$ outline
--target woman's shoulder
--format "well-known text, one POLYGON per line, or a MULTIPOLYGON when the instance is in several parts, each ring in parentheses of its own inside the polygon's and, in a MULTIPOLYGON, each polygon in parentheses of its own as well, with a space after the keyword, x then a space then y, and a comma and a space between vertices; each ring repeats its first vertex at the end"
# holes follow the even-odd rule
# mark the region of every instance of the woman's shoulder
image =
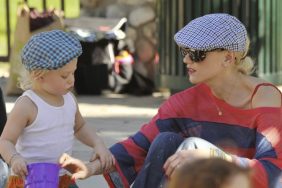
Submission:
POLYGON ((204 84, 196 84, 198 85, 194 85, 184 90, 171 95, 166 101, 171 104, 175 106, 184 106, 188 104, 190 105, 200 100, 206 100, 207 98, 207 96, 210 92, 209 88, 204 84))
POLYGON ((186 98, 190 96, 191 97, 199 96, 201 94, 209 92, 209 88, 204 84, 197 84, 178 92, 172 95, 171 98, 185 97, 186 98))
POLYGON ((249 86, 252 92, 251 95, 251 103, 253 108, 264 107, 281 107, 281 106, 282 100, 281 102, 282 97, 281 92, 278 87, 271 83, 262 79, 253 77, 249 80, 249 86))

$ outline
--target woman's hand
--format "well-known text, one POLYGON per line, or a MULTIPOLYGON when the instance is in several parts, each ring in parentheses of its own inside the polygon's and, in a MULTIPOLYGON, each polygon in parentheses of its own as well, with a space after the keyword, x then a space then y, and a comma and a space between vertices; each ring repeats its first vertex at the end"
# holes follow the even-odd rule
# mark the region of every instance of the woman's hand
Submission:
POLYGON ((95 148, 95 152, 90 161, 94 161, 98 159, 100 160, 102 167, 104 173, 106 173, 113 169, 114 165, 114 161, 115 161, 113 156, 110 151, 106 148, 102 142, 98 144, 96 144, 95 148))
POLYGON ((80 160, 72 157, 69 155, 65 153, 60 157, 59 161, 60 165, 71 173, 72 173, 72 179, 83 179, 87 178, 95 173, 95 165, 91 166, 91 163, 87 164, 86 164, 80 160))
POLYGON ((205 158, 210 158, 210 150, 208 149, 191 149, 187 150, 182 150, 175 153, 175 154, 168 158, 163 167, 165 171, 166 176, 169 177, 174 173, 175 169, 179 168, 182 165, 187 162, 190 162, 198 159, 205 158))
POLYGON ((15 174, 25 179, 25 178, 28 174, 27 165, 25 160, 21 155, 17 154, 13 156, 12 157, 12 158, 10 162, 11 168, 15 174))

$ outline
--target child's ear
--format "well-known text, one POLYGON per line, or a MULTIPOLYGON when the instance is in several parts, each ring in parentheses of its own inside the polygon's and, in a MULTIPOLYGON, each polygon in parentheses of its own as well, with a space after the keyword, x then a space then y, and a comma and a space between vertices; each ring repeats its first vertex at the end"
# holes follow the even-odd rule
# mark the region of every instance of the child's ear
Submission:
POLYGON ((31 73, 31 75, 32 79, 38 81, 42 81, 40 82, 44 81, 45 77, 45 73, 41 71, 35 71, 31 73))
POLYGON ((43 75, 41 76, 34 77, 34 80, 41 82, 44 80, 44 76, 43 75))
POLYGON ((45 80, 44 79, 43 75, 42 77, 41 75, 38 79, 41 81, 45 80))

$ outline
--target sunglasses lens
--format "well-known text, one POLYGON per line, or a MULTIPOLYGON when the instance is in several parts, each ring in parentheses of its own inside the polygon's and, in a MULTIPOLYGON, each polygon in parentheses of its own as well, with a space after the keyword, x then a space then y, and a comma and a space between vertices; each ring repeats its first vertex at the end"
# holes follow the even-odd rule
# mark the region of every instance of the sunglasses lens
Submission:
POLYGON ((190 59, 194 62, 200 62, 204 60, 206 56, 206 52, 205 51, 193 50, 186 48, 182 48, 181 46, 180 51, 181 55, 184 57, 189 54, 190 59))
POLYGON ((206 52, 204 51, 194 51, 192 56, 192 53, 190 57, 192 61, 196 62, 200 62, 204 60, 206 56, 206 52))

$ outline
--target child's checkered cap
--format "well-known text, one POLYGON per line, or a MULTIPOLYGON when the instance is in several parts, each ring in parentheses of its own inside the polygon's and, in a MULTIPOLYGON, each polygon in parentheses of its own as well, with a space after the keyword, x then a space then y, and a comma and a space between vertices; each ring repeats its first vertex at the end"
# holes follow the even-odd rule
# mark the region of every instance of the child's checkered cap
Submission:
POLYGON ((179 46, 193 49, 206 51, 216 49, 220 49, 220 48, 229 50, 234 51, 238 51, 242 52, 246 50, 247 31, 244 25, 235 17, 228 14, 222 13, 217 13, 215 14, 208 14, 204 16, 195 19, 188 23, 188 24, 175 34, 174 38, 176 42, 179 46))
POLYGON ((54 70, 62 67, 68 63, 75 58, 82 54, 82 48, 80 43, 78 39, 77 39, 72 35, 63 31, 59 30, 52 30, 54 31, 42 32, 33 36, 27 43, 24 47, 21 54, 22 62, 26 69, 30 71, 33 70, 54 70))

